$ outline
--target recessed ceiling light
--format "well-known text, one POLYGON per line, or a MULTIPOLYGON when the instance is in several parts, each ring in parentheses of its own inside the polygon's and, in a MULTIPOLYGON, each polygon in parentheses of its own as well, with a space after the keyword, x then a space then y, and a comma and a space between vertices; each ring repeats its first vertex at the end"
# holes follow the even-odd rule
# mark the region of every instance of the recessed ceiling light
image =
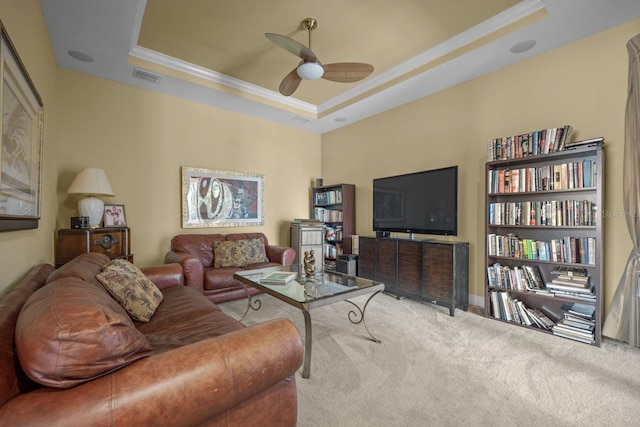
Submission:
POLYGON ((89 62, 94 62, 94 58, 87 54, 79 51, 73 50, 68 50, 67 53, 72 57, 80 61, 91 63, 89 62))
POLYGON ((518 43, 514 45, 510 48, 510 52, 515 53, 521 53, 529 50, 535 46, 537 41, 533 40, 527 40, 518 43))
POLYGON ((345 117, 337 117, 333 120, 335 120, 335 122, 343 122, 347 121, 347 118, 345 117))
POLYGON ((310 120, 300 116, 295 116, 290 120, 296 123, 303 124, 309 121, 310 120))

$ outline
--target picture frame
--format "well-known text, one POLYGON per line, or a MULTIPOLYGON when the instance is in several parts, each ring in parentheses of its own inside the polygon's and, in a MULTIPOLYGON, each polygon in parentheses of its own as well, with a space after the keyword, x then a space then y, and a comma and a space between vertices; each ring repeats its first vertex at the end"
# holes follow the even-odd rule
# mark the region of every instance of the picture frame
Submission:
POLYGON ((43 102, 26 70, 4 26, 0 20, 0 102, 2 118, 0 122, 1 135, 0 146, 0 231, 8 231, 26 229, 34 229, 38 227, 41 211, 42 148, 43 140, 43 102))
POLYGON ((182 167, 182 228, 226 227, 249 226, 257 226, 264 225, 264 175, 252 173, 215 170, 203 168, 182 167))
POLYGON ((104 207, 103 223, 103 227, 107 228, 114 227, 126 227, 127 225, 125 210, 125 206, 122 204, 105 204, 104 207))

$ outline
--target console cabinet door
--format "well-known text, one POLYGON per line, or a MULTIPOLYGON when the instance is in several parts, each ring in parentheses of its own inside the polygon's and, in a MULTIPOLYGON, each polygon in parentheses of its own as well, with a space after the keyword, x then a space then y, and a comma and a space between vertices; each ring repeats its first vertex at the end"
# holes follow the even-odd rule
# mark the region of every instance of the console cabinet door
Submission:
POLYGON ((376 270, 377 248, 377 241, 375 238, 359 237, 358 268, 358 276, 372 280, 376 280, 376 270))
POLYGON ((398 241, 398 286, 403 294, 409 294, 420 297, 422 296, 422 253, 423 243, 415 241, 398 241))
POLYGON ((398 285, 398 256, 398 244, 397 240, 391 239, 378 239, 377 246, 376 280, 385 284, 385 290, 394 292, 397 291, 398 285))
POLYGON ((437 301, 449 305, 453 304, 453 254, 452 245, 440 244, 429 244, 424 244, 422 263, 425 288, 424 291, 424 297, 428 300, 437 301))

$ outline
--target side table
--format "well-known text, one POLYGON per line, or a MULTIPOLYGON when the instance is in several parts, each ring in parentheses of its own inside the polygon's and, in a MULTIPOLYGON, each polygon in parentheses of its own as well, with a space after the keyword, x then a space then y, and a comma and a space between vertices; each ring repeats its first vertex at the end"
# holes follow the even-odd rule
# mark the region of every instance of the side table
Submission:
POLYGON ((95 252, 106 254, 111 259, 125 259, 133 263, 133 255, 130 250, 130 229, 127 227, 109 227, 107 228, 65 229, 59 229, 57 237, 56 268, 60 267, 82 253, 95 252))

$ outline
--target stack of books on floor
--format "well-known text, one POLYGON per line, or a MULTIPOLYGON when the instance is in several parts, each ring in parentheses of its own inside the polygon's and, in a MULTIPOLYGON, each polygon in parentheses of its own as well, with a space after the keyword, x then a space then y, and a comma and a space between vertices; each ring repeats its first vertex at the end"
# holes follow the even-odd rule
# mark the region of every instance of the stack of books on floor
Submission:
POLYGON ((546 284, 546 289, 553 294, 587 301, 595 301, 596 297, 593 288, 590 283, 588 272, 585 268, 567 267, 556 267, 551 271, 555 278, 546 284))
POLYGON ((561 306, 565 316, 552 327, 553 334, 567 338, 590 344, 595 344, 595 321, 594 317, 595 311, 595 306, 578 303, 568 303, 561 306))

